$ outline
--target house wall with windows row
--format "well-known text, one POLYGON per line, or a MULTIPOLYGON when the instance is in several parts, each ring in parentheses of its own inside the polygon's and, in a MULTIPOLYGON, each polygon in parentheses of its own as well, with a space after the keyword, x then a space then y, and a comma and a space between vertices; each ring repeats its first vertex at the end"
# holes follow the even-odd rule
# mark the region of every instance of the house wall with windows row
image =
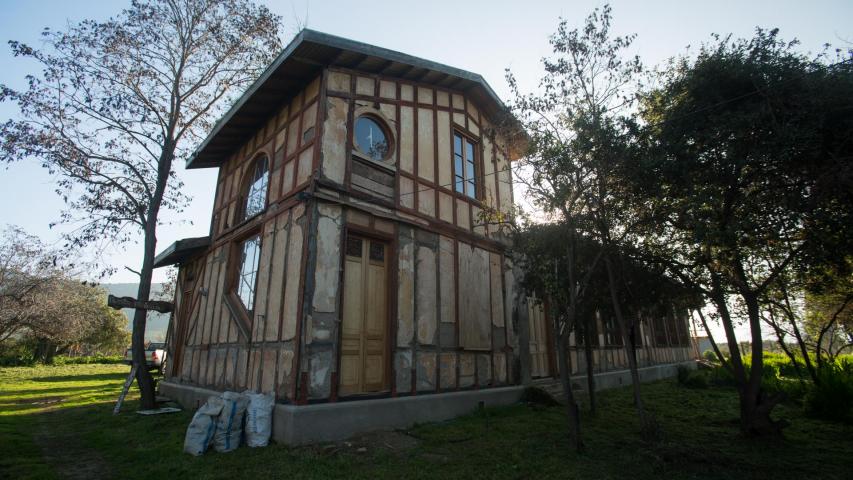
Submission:
MULTIPOLYGON (((643 315, 636 324, 636 329, 632 334, 636 347, 635 353, 638 367, 679 363, 692 360, 687 312, 673 307, 662 313, 643 315)), ((527 315, 529 324, 530 372, 533 378, 557 376, 556 342, 550 329, 547 304, 531 296, 527 301, 527 315)), ((629 368, 627 350, 614 318, 597 314, 590 327, 592 361, 590 365, 593 372, 600 373, 629 368)), ((586 337, 582 332, 572 331, 569 337, 568 351, 572 375, 585 374, 588 370, 585 345, 586 337)))
POLYGON ((280 401, 299 403, 353 397, 421 394, 519 383, 518 328, 512 320, 515 297, 511 267, 505 256, 506 243, 499 230, 480 213, 509 211, 512 199, 508 144, 464 92, 342 68, 328 68, 306 85, 220 166, 211 226, 210 247, 203 254, 181 265, 174 326, 171 382, 217 389, 250 389, 275 393, 280 401))

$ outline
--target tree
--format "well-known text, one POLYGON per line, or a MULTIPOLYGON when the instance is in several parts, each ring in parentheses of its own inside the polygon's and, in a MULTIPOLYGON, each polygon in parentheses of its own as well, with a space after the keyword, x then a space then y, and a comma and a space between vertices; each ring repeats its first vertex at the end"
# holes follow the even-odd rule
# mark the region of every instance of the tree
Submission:
POLYGON ((646 414, 640 391, 632 326, 627 323, 620 304, 620 285, 614 272, 614 260, 634 230, 626 188, 622 185, 618 167, 631 152, 627 128, 629 108, 633 102, 636 75, 643 71, 639 57, 623 59, 624 52, 630 48, 635 36, 613 36, 610 31, 611 9, 607 6, 588 15, 582 29, 569 30, 565 19, 550 40, 555 56, 543 59, 546 74, 540 81, 540 92, 522 95, 511 72, 507 76, 515 97, 513 106, 517 116, 523 121, 530 135, 530 150, 522 164, 530 173, 529 178, 521 178, 534 202, 565 226, 566 257, 570 262, 562 287, 569 291, 566 311, 568 324, 572 327, 579 307, 577 292, 587 290, 575 272, 579 269, 573 263, 579 234, 599 244, 600 253, 586 259, 593 262, 584 268, 591 274, 601 261, 607 274, 611 305, 621 337, 631 353, 628 357, 634 391, 634 402, 644 430, 654 431, 654 421, 646 414))
MULTIPOLYGON (((552 320, 550 327, 557 342, 558 369, 567 405, 569 439, 574 451, 583 451, 579 410, 571 385, 570 377, 572 369, 568 353, 570 332, 578 330, 579 323, 583 322, 582 332, 586 335, 585 348, 590 351, 591 343, 589 323, 595 322, 594 309, 590 309, 585 301, 589 295, 589 290, 600 254, 600 248, 579 235, 565 224, 527 224, 514 235, 514 249, 519 255, 519 262, 524 273, 520 283, 525 290, 549 302, 552 320), (577 285, 577 288, 567 288, 568 285, 577 285)), ((594 403, 594 383, 590 387, 590 402, 594 403)), ((593 375, 591 363, 588 357, 588 375, 593 375)))
POLYGON ((853 136, 853 73, 849 52, 830 66, 824 57, 809 59, 795 51, 796 42, 781 42, 776 31, 757 30, 753 39, 743 40, 715 37, 714 44, 703 46, 695 58, 682 58, 672 63, 661 77, 661 86, 645 95, 642 111, 649 154, 634 170, 649 218, 644 247, 664 263, 669 273, 697 290, 714 304, 725 331, 731 356, 729 364, 737 384, 740 401, 740 427, 744 434, 778 433, 784 424, 770 419, 771 409, 782 397, 768 395, 761 386, 762 364, 761 303, 770 289, 791 269, 842 261, 850 253, 853 197, 851 179, 853 136), (740 310, 751 331, 751 361, 747 369, 740 353, 733 325, 740 310))
POLYGON ((34 360, 50 363, 54 355, 65 352, 73 346, 83 344, 96 348, 117 351, 126 347, 129 337, 126 330, 126 318, 119 312, 114 311, 106 306, 106 292, 102 289, 74 279, 73 265, 63 264, 59 253, 48 248, 37 238, 16 227, 8 227, 0 241, 0 342, 11 341, 22 342, 31 346, 34 360))
POLYGON ((28 234, 18 227, 7 226, 0 241, 0 343, 23 333, 38 311, 39 293, 55 279, 62 275, 61 269, 57 267, 56 253, 52 252, 36 237, 28 234))
MULTIPOLYGON (((161 210, 181 210, 187 201, 175 172, 174 161, 186 159, 190 149, 209 129, 240 88, 251 83, 279 50, 280 18, 247 0, 133 0, 130 7, 106 22, 84 21, 62 32, 44 31, 45 50, 38 50, 17 42, 10 42, 13 54, 37 60, 44 69, 39 76, 28 76, 28 87, 22 91, 0 86, 0 101, 16 102, 21 114, 0 126, 0 159, 9 162, 34 158, 58 178, 58 190, 68 206, 59 221, 79 224, 66 237, 69 246, 81 247, 106 238, 121 244, 142 233, 144 254, 137 272, 140 280, 137 301, 148 301, 161 210)), ((144 366, 145 309, 137 309, 133 321, 133 363, 144 366)), ((139 368, 137 378, 142 397, 142 408, 154 407, 154 384, 146 369, 139 368)))
POLYGON ((815 384, 820 384, 822 377, 819 372, 828 365, 833 365, 837 356, 853 345, 853 259, 848 257, 845 262, 832 266, 813 267, 809 272, 785 271, 779 275, 762 298, 762 320, 775 331, 780 346, 798 370, 801 361, 808 375, 815 384))
POLYGON ((54 356, 67 353, 72 347, 85 347, 95 349, 105 349, 114 353, 124 350, 129 336, 126 329, 127 320, 124 314, 107 306, 105 290, 94 285, 65 277, 53 279, 41 287, 37 295, 35 312, 31 316, 23 336, 26 341, 34 346, 33 360, 44 363, 52 363, 54 356))

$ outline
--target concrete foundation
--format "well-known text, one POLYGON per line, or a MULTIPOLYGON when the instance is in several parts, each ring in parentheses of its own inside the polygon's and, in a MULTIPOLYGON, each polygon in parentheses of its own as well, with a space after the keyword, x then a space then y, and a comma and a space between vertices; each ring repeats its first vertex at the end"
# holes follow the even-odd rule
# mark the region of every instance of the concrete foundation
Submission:
MULTIPOLYGON (((684 362, 640 367, 638 373, 642 383, 652 382, 676 376, 680 365, 692 370, 697 368, 696 362, 692 360, 684 362)), ((629 369, 627 369, 595 373, 595 387, 596 391, 622 387, 631 385, 631 375, 629 369)), ((584 393, 588 388, 586 374, 571 376, 572 390, 584 393)), ((547 377, 532 380, 531 384, 540 387, 554 385, 558 392, 562 391, 557 378, 547 377)))
MULTIPOLYGON (((298 406, 294 405, 276 404, 273 416, 273 439, 279 443, 297 445, 325 441, 341 440, 365 432, 409 427, 417 423, 442 421, 472 412, 482 403, 486 406, 508 405, 518 402, 525 387, 519 386, 505 387, 394 398, 348 401, 298 406)), ((219 395, 217 391, 163 381, 159 384, 161 394, 172 398, 186 408, 198 408, 210 395, 219 395)))
MULTIPOLYGON (((683 366, 689 369, 695 369, 696 365, 695 361, 689 361, 680 363, 656 365, 638 368, 638 374, 642 383, 646 383, 673 377, 677 375, 678 367, 683 366)), ((631 378, 630 369, 602 372, 595 375, 595 387, 596 391, 631 385, 631 378)), ((586 375, 572 376, 573 389, 587 390, 586 375)))

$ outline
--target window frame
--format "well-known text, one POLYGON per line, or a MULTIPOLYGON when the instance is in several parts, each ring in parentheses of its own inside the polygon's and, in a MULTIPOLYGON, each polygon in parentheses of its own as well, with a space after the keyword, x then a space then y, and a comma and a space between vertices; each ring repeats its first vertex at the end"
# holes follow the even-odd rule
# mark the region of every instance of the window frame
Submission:
POLYGON ((250 316, 254 314, 256 305, 255 302, 257 296, 258 278, 258 274, 260 269, 261 253, 261 243, 262 237, 260 231, 256 231, 236 242, 237 249, 237 253, 239 260, 237 263, 236 274, 234 281, 234 291, 241 304, 250 316), (250 293, 251 293, 251 307, 248 306, 241 294, 241 290, 244 284, 245 261, 248 259, 245 256, 247 243, 256 239, 257 245, 255 255, 255 262, 251 280, 252 282, 250 293))
POLYGON ((250 338, 256 312, 255 303, 257 299, 258 287, 258 279, 261 266, 261 259, 264 246, 262 228, 258 225, 242 233, 231 241, 228 247, 228 262, 226 270, 226 286, 224 300, 229 311, 234 316, 238 326, 246 338, 250 338), (255 271, 253 292, 252 309, 249 310, 238 293, 243 265, 243 245, 253 237, 257 237, 258 241, 257 266, 255 271))
POLYGON ((379 115, 369 111, 364 111, 360 112, 356 112, 352 121, 352 132, 351 153, 360 159, 380 165, 387 168, 394 168, 394 165, 389 165, 389 161, 394 157, 395 142, 394 137, 387 121, 379 115), (356 134, 356 126, 358 122, 363 117, 372 120, 381 129, 387 144, 387 149, 384 156, 380 159, 376 159, 361 150, 358 144, 356 134))
POLYGON ((263 214, 268 209, 271 178, 271 172, 270 155, 265 152, 263 152, 256 155, 250 163, 249 167, 243 174, 243 178, 241 183, 240 198, 239 220, 235 222, 236 226, 242 224, 263 214), (254 178, 257 171, 258 165, 261 161, 265 161, 266 165, 266 170, 264 174, 266 178, 263 205, 263 207, 253 214, 248 215, 247 211, 249 204, 251 189, 254 184, 254 178))
POLYGON ((451 152, 451 161, 452 183, 448 188, 453 192, 455 196, 471 201, 481 202, 483 198, 484 183, 481 178, 483 169, 482 162, 482 156, 479 140, 471 135, 456 128, 452 129, 451 152), (458 177, 456 161, 457 156, 456 145, 456 141, 457 137, 461 139, 462 147, 462 154, 461 158, 462 164, 462 179, 463 191, 457 190, 457 177, 458 177), (469 164, 473 167, 473 178, 467 178, 467 168, 469 164), (470 144, 473 155, 473 159, 467 159, 468 147, 470 144), (468 186, 473 183, 474 195, 469 195, 467 192, 468 186))

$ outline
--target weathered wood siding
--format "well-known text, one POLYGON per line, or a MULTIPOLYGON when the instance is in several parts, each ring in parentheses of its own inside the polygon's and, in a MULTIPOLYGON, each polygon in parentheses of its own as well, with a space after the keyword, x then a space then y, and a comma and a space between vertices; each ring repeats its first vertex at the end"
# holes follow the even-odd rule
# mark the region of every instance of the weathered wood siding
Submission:
POLYGON ((185 332, 182 338, 176 336, 175 341, 182 342, 177 367, 170 373, 173 381, 221 390, 249 389, 275 393, 280 400, 294 400, 296 392, 296 353, 299 347, 298 334, 301 326, 303 282, 309 225, 305 204, 296 200, 295 194, 308 186, 319 160, 320 93, 321 77, 318 76, 293 98, 284 99, 277 114, 265 120, 255 135, 241 146, 235 146, 235 153, 220 167, 211 225, 212 246, 206 254, 181 267, 179 279, 186 277, 186 271, 192 270, 196 277, 191 288, 180 282, 178 289, 191 289, 193 305, 175 318, 175 332, 185 332), (234 279, 240 256, 237 247, 240 241, 255 233, 261 235, 261 257, 258 270, 254 312, 249 322, 249 334, 246 338, 224 300, 226 293, 234 288, 234 279), (260 155, 268 155, 270 168, 267 206, 264 212, 249 220, 238 219, 244 178, 260 155))
MULTIPOLYGON (((296 336, 300 298, 300 286, 306 219, 304 206, 298 205, 280 212, 264 224, 254 312, 249 338, 243 338, 231 313, 223 300, 228 279, 229 244, 225 243, 213 248, 210 253, 188 265, 182 266, 181 271, 192 268, 200 274, 193 297, 195 301, 186 317, 176 316, 176 329, 185 328, 187 332, 181 346, 180 370, 172 372, 172 380, 219 390, 249 389, 265 392, 275 392, 280 399, 291 398, 295 380, 294 371, 294 356, 297 346, 296 336)), ((239 255, 233 255, 231 261, 239 259, 239 255)))
POLYGON ((357 171, 364 168, 361 162, 352 160, 353 122, 360 115, 369 114, 382 120, 390 130, 392 151, 389 159, 382 163, 393 176, 393 195, 386 205, 404 214, 414 215, 436 225, 451 226, 482 236, 493 237, 497 232, 497 226, 482 221, 482 210, 509 212, 513 202, 507 145, 494 128, 491 121, 462 92, 376 75, 367 75, 353 70, 331 69, 326 74, 325 120, 321 168, 324 177, 344 188, 367 194, 379 200, 386 200, 385 185, 380 179, 366 186, 357 171), (473 200, 453 190, 453 132, 459 132, 476 142, 479 199, 473 200))

